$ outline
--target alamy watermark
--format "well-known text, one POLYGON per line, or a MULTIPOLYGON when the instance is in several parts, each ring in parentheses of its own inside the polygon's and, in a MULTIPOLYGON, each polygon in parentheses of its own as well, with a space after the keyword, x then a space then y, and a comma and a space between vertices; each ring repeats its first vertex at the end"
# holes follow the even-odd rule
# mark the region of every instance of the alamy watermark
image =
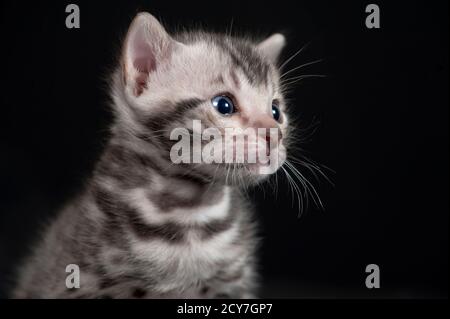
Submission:
POLYGON ((365 284, 368 289, 371 289, 376 288, 376 289, 380 288, 380 269, 378 265, 374 264, 371 264, 367 265, 365 270, 369 275, 366 277, 365 284))
POLYGON ((256 168, 256 172, 260 174, 272 174, 279 168, 279 164, 283 161, 283 152, 280 152, 280 133, 278 128, 225 128, 221 130, 215 127, 210 127, 202 130, 202 124, 200 120, 194 120, 192 124, 192 130, 185 128, 176 128, 171 131, 170 136, 170 140, 177 141, 171 148, 170 155, 171 161, 175 164, 187 163, 224 164, 249 164, 256 168))
POLYGON ((370 4, 366 6, 366 13, 370 13, 369 14, 366 18, 365 23, 367 28, 370 29, 379 29, 380 27, 380 9, 378 5, 376 4, 370 4))
POLYGON ((80 269, 78 265, 74 264, 69 264, 68 266, 67 264, 65 271, 70 274, 68 275, 67 275, 65 283, 66 284, 66 288, 71 289, 79 289, 80 287, 80 269))
POLYGON ((80 9, 78 5, 74 4, 70 4, 66 6, 65 13, 69 13, 65 21, 66 26, 69 30, 74 28, 79 29, 80 27, 80 9))

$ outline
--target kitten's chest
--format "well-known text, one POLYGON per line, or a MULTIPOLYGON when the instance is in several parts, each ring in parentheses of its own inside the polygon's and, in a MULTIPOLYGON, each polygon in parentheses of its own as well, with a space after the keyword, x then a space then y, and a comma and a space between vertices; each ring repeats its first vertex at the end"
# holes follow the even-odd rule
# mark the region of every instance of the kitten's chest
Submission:
POLYGON ((133 252, 139 259, 149 263, 152 274, 160 285, 159 290, 166 291, 191 286, 196 283, 207 280, 215 276, 220 270, 236 260, 245 256, 245 243, 239 243, 241 224, 239 216, 230 202, 230 197, 227 192, 222 199, 213 205, 198 207, 194 209, 175 212, 178 218, 170 223, 173 228, 175 222, 179 227, 176 241, 167 240, 167 238, 153 238, 147 241, 134 241, 132 248, 133 252))
POLYGON ((234 261, 244 256, 245 252, 243 246, 232 244, 237 238, 238 226, 234 226, 230 230, 208 240, 199 240, 197 235, 192 234, 188 240, 182 244, 173 245, 161 242, 153 242, 144 246, 140 245, 136 247, 141 254, 140 258, 144 258, 150 264, 151 276, 157 284, 156 289, 163 292, 168 291, 187 288, 215 277, 221 271, 234 261))

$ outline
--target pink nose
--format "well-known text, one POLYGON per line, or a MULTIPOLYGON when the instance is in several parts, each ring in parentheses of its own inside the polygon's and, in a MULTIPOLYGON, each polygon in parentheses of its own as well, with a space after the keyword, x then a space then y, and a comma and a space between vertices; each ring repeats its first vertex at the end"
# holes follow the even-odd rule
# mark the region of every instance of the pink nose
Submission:
POLYGON ((270 130, 274 128, 278 130, 278 135, 277 133, 278 138, 277 142, 279 142, 282 138, 282 133, 276 121, 272 118, 267 115, 263 114, 265 115, 260 115, 257 117, 251 120, 251 123, 249 123, 253 128, 257 130, 264 127, 266 136, 265 137, 267 142, 269 143, 270 141, 270 130))

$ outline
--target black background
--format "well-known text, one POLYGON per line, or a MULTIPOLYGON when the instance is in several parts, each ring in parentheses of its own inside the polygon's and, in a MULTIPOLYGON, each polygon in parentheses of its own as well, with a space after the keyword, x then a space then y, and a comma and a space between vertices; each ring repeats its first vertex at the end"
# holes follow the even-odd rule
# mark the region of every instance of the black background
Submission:
POLYGON ((264 240, 261 251, 261 270, 263 274, 263 297, 448 297, 448 1, 375 1, 381 7, 381 30, 365 28, 365 6, 371 2, 347 1, 135 1, 75 1, 81 8, 81 28, 69 30, 65 26, 65 6, 71 2, 1 1, 1 57, 0 197, 0 297, 6 297, 19 261, 26 253, 39 230, 66 200, 76 193, 95 161, 107 136, 106 131, 111 118, 107 103, 107 91, 104 79, 115 64, 121 41, 133 16, 144 9, 159 17, 170 30, 180 26, 201 25, 211 30, 226 31, 233 19, 233 32, 247 32, 265 35, 279 30, 287 34, 288 42, 285 58, 310 41, 308 48, 291 63, 291 67, 323 57, 325 62, 306 68, 302 73, 327 74, 328 78, 304 80, 292 94, 295 112, 303 128, 319 119, 319 128, 305 147, 312 158, 337 172, 331 175, 335 188, 323 181, 314 183, 325 205, 325 212, 311 206, 299 219, 297 208, 291 205, 292 196, 285 181, 281 180, 277 197, 268 187, 265 194, 257 189, 253 195, 261 218, 264 240), (368 290, 365 286, 365 266, 373 262, 381 267, 381 290, 368 290))

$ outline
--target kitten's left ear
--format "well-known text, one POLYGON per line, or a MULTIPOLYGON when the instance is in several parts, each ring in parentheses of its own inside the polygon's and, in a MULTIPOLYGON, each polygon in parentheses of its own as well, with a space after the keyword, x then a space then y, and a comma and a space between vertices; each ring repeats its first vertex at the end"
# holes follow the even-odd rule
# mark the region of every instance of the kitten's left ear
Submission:
POLYGON ((280 34, 281 33, 277 33, 272 35, 257 45, 258 50, 273 63, 276 63, 282 50, 286 43, 286 39, 285 39, 284 35, 280 34))

